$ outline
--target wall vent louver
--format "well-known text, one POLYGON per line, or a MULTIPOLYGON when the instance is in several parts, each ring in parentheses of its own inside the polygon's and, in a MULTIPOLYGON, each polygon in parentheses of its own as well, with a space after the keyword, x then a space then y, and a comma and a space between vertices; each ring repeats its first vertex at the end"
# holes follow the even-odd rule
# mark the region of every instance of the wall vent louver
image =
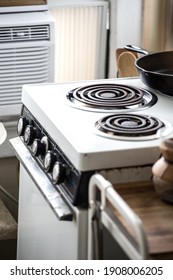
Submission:
POLYGON ((55 70, 55 62, 54 64, 55 56, 55 22, 52 16, 45 12, 35 12, 33 13, 20 13, 4 14, 0 16, 0 121, 16 120, 20 113, 22 105, 22 87, 26 84, 34 84, 54 82, 55 70))
POLYGON ((41 40, 49 40, 50 38, 49 25, 35 25, 31 26, 27 26, 11 27, 6 27, 0 28, 0 43, 5 42, 5 43, 10 42, 26 41, 41 40))
POLYGON ((48 47, 44 46, 36 46, 34 47, 26 47, 14 49, 1 49, 0 56, 0 106, 4 105, 17 104, 21 102, 21 93, 23 84, 31 83, 35 83, 48 82, 49 80, 49 76, 48 72, 49 66, 49 51, 48 47))

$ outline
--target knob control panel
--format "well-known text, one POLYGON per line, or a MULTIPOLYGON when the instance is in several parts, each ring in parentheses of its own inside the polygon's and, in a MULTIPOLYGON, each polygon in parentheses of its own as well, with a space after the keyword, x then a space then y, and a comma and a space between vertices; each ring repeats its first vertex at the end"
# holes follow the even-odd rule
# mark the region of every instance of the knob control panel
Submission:
POLYGON ((65 155, 58 145, 57 145, 45 130, 41 124, 35 119, 25 106, 23 106, 23 110, 22 115, 18 120, 17 131, 22 140, 29 150, 36 161, 55 187, 57 187, 62 190, 68 195, 71 200, 75 193, 75 189, 76 189, 80 180, 80 173, 73 165, 65 155))

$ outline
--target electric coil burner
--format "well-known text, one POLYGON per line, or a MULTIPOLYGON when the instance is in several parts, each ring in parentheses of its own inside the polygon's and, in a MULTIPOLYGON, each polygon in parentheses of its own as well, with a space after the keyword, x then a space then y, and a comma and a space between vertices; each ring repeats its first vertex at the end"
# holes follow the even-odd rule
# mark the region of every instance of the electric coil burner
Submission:
POLYGON ((135 110, 144 109, 149 107, 153 105, 158 101, 156 95, 145 89, 138 88, 133 86, 122 85, 114 83, 105 83, 101 84, 90 85, 84 86, 73 89, 67 94, 67 99, 70 101, 69 104, 77 108, 92 111, 97 111, 101 112, 102 111, 106 112, 122 110, 128 111, 131 110, 135 110))
POLYGON ((102 118, 98 120, 95 124, 96 127, 100 134, 106 137, 114 138, 116 139, 139 140, 143 140, 152 139, 156 138, 157 132, 157 130, 166 125, 163 122, 156 118, 148 115, 130 114, 115 114, 113 115, 109 115, 102 118))

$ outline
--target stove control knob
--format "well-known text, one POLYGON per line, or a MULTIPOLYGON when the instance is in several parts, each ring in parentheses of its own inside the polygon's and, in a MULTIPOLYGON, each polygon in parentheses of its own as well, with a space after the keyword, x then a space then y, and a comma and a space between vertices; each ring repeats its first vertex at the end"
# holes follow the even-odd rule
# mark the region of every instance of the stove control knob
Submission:
POLYGON ((40 141, 40 139, 36 139, 34 140, 31 148, 32 152, 33 155, 36 156, 41 156, 43 158, 47 152, 49 148, 49 140, 47 136, 43 136, 41 139, 40 141))
POLYGON ((56 161, 53 167, 52 175, 53 183, 56 184, 60 184, 64 182, 66 175, 66 166, 62 164, 57 161, 56 161))
POLYGON ((49 149, 49 140, 47 136, 43 136, 41 139, 41 144, 43 144, 45 148, 45 153, 44 156, 46 153, 49 149))
POLYGON ((44 143, 42 143, 40 139, 34 139, 33 143, 32 144, 31 151, 32 149, 32 154, 37 157, 40 156, 44 157, 43 156, 45 155, 46 151, 46 147, 44 143))
POLYGON ((36 129, 35 127, 31 125, 27 125, 24 132, 24 140, 27 145, 31 145, 36 137, 36 129))
POLYGON ((24 132, 26 127, 29 123, 29 122, 26 118, 26 117, 21 116, 18 120, 17 127, 17 131, 18 135, 22 136, 23 134, 24 136, 24 132))
POLYGON ((56 157, 54 153, 52 152, 54 151, 49 151, 51 150, 47 151, 46 156, 45 154, 44 163, 43 161, 44 168, 47 173, 50 172, 52 172, 53 166, 56 160, 56 157))

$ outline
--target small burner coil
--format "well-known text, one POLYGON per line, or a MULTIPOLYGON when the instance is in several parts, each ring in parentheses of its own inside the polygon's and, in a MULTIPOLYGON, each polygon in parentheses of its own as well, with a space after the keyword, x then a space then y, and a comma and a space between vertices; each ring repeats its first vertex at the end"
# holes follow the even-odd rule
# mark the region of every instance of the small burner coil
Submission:
POLYGON ((113 115, 108 115, 102 118, 95 123, 95 126, 97 130, 104 134, 105 134, 105 136, 114 138, 121 136, 122 138, 125 137, 131 138, 132 137, 137 139, 138 138, 148 136, 156 136, 157 130, 166 125, 163 122, 156 118, 151 116, 146 115, 134 114, 115 114, 113 115))

